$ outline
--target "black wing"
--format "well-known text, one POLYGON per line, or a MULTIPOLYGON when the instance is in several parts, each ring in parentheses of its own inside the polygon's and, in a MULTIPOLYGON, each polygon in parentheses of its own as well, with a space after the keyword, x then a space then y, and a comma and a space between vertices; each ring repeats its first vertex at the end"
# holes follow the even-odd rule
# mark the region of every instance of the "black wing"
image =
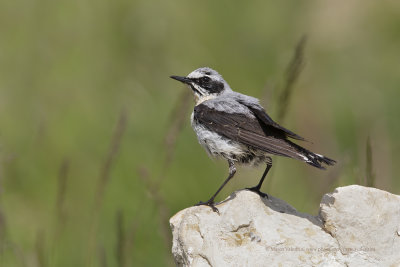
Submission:
POLYGON ((230 139, 271 154, 289 157, 305 161, 298 148, 298 146, 286 139, 287 133, 278 128, 270 127, 270 125, 265 125, 264 119, 257 117, 252 117, 248 115, 239 113, 228 113, 211 108, 204 104, 200 104, 194 108, 194 120, 200 123, 208 129, 230 139))
POLYGON ((249 105, 244 102, 240 101, 239 102, 249 108, 257 118, 265 124, 265 126, 273 128, 271 131, 275 130, 288 137, 298 140, 304 141, 306 140, 302 137, 283 127, 274 121, 272 119, 265 111, 261 106, 257 107, 252 106, 254 105, 249 105))

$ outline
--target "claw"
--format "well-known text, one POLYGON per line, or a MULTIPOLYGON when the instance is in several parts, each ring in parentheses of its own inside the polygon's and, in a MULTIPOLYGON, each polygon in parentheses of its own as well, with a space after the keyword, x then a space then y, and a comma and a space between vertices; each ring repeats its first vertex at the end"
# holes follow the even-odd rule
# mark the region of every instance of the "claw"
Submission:
POLYGON ((259 189, 256 185, 255 187, 247 188, 246 189, 248 190, 256 193, 263 198, 266 197, 268 200, 269 198, 268 194, 264 193, 260 191, 260 187, 259 189))
POLYGON ((205 205, 210 207, 213 211, 218 213, 219 215, 219 210, 216 208, 214 204, 215 204, 214 202, 209 200, 210 201, 204 202, 201 201, 194 206, 196 206, 205 205))

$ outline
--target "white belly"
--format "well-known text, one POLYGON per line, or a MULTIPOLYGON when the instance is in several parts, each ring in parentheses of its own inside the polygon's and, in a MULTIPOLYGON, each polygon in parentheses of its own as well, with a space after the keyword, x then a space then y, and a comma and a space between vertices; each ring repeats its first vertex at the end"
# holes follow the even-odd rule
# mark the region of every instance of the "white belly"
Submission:
POLYGON ((205 148, 209 155, 216 156, 220 156, 234 160, 234 159, 242 157, 247 149, 242 145, 226 138, 214 132, 210 131, 200 124, 196 123, 193 119, 193 112, 191 118, 191 124, 197 136, 199 143, 205 148))

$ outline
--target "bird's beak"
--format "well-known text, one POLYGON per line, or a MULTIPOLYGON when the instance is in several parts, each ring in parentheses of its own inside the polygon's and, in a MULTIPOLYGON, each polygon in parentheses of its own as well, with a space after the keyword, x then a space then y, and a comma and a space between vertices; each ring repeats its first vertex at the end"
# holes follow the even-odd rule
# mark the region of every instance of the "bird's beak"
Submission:
POLYGON ((190 79, 186 77, 178 76, 173 76, 175 75, 169 77, 171 78, 186 84, 190 84, 192 82, 191 79, 190 79))

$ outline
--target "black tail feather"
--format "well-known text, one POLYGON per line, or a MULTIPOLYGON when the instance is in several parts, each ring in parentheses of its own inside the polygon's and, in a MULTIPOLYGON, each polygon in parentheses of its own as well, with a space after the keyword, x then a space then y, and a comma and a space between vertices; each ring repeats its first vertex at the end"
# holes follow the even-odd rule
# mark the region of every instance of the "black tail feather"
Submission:
POLYGON ((306 155, 303 155, 308 159, 304 161, 312 166, 316 167, 320 169, 327 169, 321 164, 325 164, 329 166, 333 165, 337 162, 334 160, 329 158, 322 155, 316 154, 312 152, 310 152, 306 155))
POLYGON ((294 143, 290 142, 298 151, 301 159, 302 160, 310 165, 320 169, 327 169, 321 164, 324 164, 330 166, 335 165, 336 161, 332 159, 319 154, 314 153, 294 143))

